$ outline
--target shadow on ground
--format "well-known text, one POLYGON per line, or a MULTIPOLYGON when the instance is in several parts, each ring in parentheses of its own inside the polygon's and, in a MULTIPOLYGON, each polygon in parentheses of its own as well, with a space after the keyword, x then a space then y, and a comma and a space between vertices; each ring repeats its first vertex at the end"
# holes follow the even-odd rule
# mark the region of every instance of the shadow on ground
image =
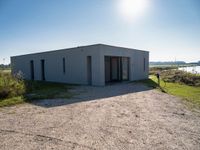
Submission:
POLYGON ((65 105, 76 103, 84 102, 89 101, 98 100, 102 100, 106 98, 120 96, 125 95, 131 93, 141 92, 153 89, 150 87, 148 87, 140 83, 116 83, 118 84, 114 84, 101 87, 89 86, 77 86, 73 89, 69 91, 74 95, 72 98, 68 99, 53 99, 35 100, 28 102, 30 103, 39 106, 47 108, 65 105))

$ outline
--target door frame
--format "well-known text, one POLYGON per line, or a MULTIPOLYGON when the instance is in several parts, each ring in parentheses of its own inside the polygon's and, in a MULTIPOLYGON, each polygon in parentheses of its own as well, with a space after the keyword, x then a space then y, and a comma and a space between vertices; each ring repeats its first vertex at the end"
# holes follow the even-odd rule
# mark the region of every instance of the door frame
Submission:
POLYGON ((105 78, 105 83, 111 82, 115 82, 128 81, 130 80, 130 74, 129 76, 130 70, 130 57, 120 56, 104 56, 104 63, 105 69, 104 67, 105 74, 104 72, 105 78), (117 79, 113 80, 112 77, 112 66, 113 68, 112 62, 112 58, 117 58, 117 79), (125 80, 123 80, 123 69, 122 62, 122 58, 127 58, 127 79, 125 80), (108 70, 106 70, 106 62, 105 64, 106 57, 109 57, 109 63, 110 67, 109 74, 110 77, 108 78, 110 78, 109 81, 106 82, 106 74, 108 70))
POLYGON ((120 68, 120 58, 115 56, 114 57, 110 57, 110 78, 111 82, 116 82, 121 80, 120 77, 120 71, 121 73, 119 66, 120 68), (113 76, 112 70, 113 66, 112 61, 112 59, 117 59, 117 79, 112 79, 112 74, 113 76))

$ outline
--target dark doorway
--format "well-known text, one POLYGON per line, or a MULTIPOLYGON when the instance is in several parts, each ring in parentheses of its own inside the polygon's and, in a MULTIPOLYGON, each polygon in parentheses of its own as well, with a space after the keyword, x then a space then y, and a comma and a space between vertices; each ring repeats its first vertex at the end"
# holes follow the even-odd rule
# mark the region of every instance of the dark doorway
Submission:
POLYGON ((110 74, 111 66, 111 58, 109 57, 105 57, 105 82, 110 82, 111 80, 111 72, 110 74))
POLYGON ((120 68, 119 64, 120 66, 120 58, 118 57, 111 57, 111 66, 110 70, 111 76, 111 81, 120 81, 120 71, 119 73, 120 69, 119 66, 120 68))
POLYGON ((121 81, 125 81, 129 80, 129 58, 127 57, 119 57, 105 56, 105 81, 106 83, 109 82, 121 81))
POLYGON ((91 56, 87 56, 87 75, 88 85, 91 85, 92 83, 92 64, 91 66, 92 62, 91 56))
POLYGON ((30 62, 30 68, 31 80, 34 80, 34 61, 32 59, 30 62))
POLYGON ((41 61, 41 78, 44 82, 45 80, 45 60, 43 58, 41 61))

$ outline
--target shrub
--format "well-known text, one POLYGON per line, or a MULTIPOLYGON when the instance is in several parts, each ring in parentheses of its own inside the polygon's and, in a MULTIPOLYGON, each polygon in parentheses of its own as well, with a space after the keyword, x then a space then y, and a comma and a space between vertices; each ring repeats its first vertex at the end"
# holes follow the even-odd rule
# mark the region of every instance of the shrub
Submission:
POLYGON ((5 88, 3 89, 1 89, 0 92, 0 99, 4 99, 8 97, 10 94, 11 93, 9 89, 5 88))
POLYGON ((198 75, 193 74, 185 72, 186 71, 174 70, 164 70, 166 71, 162 71, 161 74, 161 78, 165 81, 169 82, 180 83, 192 86, 200 86, 200 76, 198 75))
POLYGON ((6 98, 10 98, 12 97, 19 96, 25 93, 25 85, 23 79, 22 81, 22 76, 19 75, 19 74, 16 76, 12 76, 10 73, 0 72, 0 100, 2 100, 6 98))

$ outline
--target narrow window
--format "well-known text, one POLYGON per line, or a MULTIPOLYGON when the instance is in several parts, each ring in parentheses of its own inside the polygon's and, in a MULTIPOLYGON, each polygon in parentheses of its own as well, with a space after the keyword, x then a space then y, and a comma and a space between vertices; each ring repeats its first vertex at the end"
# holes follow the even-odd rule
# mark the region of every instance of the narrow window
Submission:
POLYGON ((146 59, 144 57, 144 63, 143 61, 144 65, 144 71, 146 71, 146 59))
POLYGON ((64 75, 66 71, 65 68, 65 58, 63 58, 63 71, 64 75))
POLYGON ((45 60, 43 58, 41 61, 41 78, 44 82, 45 78, 45 60))
POLYGON ((30 70, 31 76, 31 80, 34 80, 34 61, 32 59, 30 62, 30 70))
POLYGON ((87 56, 87 73, 88 85, 92 85, 92 60, 91 56, 87 56))

